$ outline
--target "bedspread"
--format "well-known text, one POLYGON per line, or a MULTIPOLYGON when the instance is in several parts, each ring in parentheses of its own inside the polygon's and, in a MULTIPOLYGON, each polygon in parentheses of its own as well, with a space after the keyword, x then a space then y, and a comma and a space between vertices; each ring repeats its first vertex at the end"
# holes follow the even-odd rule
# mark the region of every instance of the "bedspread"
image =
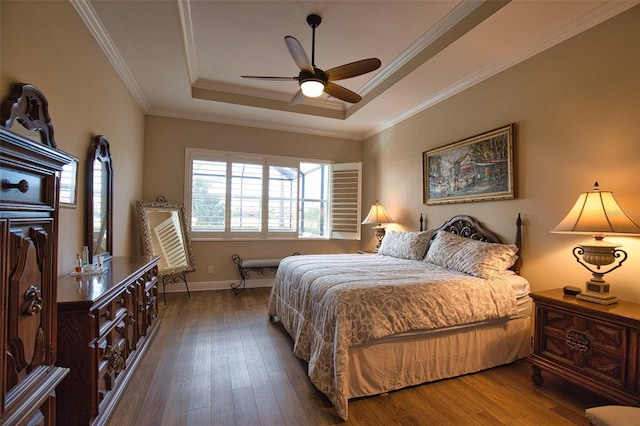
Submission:
POLYGON ((343 255, 316 255, 294 256, 283 259, 277 271, 269 302, 268 312, 270 316, 277 316, 294 341, 294 355, 308 362, 308 374, 313 384, 330 398, 339 416, 346 420, 348 399, 345 377, 348 372, 348 351, 350 347, 393 334, 409 331, 453 326, 506 317, 516 313, 516 300, 513 288, 500 278, 489 280, 478 278, 421 261, 405 260, 386 256, 347 254, 343 255))

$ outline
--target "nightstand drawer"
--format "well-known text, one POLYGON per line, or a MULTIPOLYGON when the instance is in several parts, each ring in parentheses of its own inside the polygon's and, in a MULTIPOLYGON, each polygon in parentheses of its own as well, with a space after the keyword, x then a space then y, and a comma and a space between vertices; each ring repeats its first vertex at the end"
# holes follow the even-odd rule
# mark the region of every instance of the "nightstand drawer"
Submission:
POLYGON ((548 357, 557 362, 581 369, 582 373, 618 386, 624 386, 626 371, 625 355, 627 351, 627 331, 625 327, 596 319, 587 317, 564 310, 543 306, 537 310, 542 327, 539 342, 540 347, 536 351, 539 355, 548 357))
POLYGON ((601 305, 577 299, 573 296, 563 295, 562 288, 529 294, 535 302, 535 317, 534 348, 529 357, 533 372, 532 379, 536 385, 542 385, 544 381, 542 374, 543 370, 625 405, 640 405, 640 305, 623 301, 613 305, 601 305))

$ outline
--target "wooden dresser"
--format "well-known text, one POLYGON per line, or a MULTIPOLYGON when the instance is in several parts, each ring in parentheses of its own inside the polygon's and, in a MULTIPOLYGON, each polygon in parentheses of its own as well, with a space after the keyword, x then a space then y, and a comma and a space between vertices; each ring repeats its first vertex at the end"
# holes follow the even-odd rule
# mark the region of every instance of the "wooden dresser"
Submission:
POLYGON ((29 139, 0 127, 0 333, 0 425, 55 425, 55 390, 69 370, 54 366, 56 361, 56 302, 59 193, 59 175, 63 165, 72 161, 72 157, 58 150, 49 132, 50 121, 46 109, 46 100, 35 87, 20 85, 2 106, 2 124, 9 127, 18 119, 28 129, 36 129, 29 139), (25 117, 20 114, 26 111, 32 113, 25 117), (29 107, 24 107, 28 99, 29 107))
POLYGON ((562 288, 530 294, 535 303, 535 325, 534 350, 529 359, 533 369, 533 382, 539 385, 543 384, 542 369, 575 384, 583 387, 621 404, 630 405, 640 405, 640 305, 623 301, 613 305, 601 305, 577 299, 573 296, 564 295, 562 288))
POLYGON ((76 277, 70 276, 60 277, 58 283, 58 364, 72 371, 58 388, 57 409, 57 424, 68 426, 105 423, 159 326, 157 301, 158 279, 158 257, 139 256, 135 257, 114 257, 104 264, 109 270, 101 275, 76 277))

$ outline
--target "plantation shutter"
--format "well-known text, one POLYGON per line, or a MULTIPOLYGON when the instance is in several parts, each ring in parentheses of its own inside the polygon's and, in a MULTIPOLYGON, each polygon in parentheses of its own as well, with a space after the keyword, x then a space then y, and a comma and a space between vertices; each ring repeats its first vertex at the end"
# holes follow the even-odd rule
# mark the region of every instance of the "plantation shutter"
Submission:
POLYGON ((333 164, 331 176, 331 239, 347 239, 360 240, 361 204, 361 185, 362 163, 345 163, 343 164, 333 164))

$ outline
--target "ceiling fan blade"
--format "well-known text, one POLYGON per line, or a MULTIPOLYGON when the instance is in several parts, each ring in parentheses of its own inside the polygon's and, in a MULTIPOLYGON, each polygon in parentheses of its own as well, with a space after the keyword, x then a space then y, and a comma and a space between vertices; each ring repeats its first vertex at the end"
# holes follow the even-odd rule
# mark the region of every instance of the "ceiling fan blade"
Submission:
POLYGON ((381 61, 376 58, 370 58, 335 67, 324 72, 328 75, 328 81, 335 81, 349 78, 368 73, 377 69, 381 66, 381 61))
POLYGON ((294 61, 300 70, 309 72, 314 73, 313 67, 304 49, 300 43, 297 39, 291 36, 285 36, 284 40, 287 46, 294 61))
POLYGON ((292 106, 296 105, 300 103, 305 99, 305 95, 303 94, 301 89, 299 89, 290 101, 288 105, 292 106))
POLYGON ((328 82, 323 90, 329 95, 349 103, 357 103, 361 101, 362 97, 356 93, 352 91, 334 83, 328 82))
POLYGON ((251 76, 244 75, 240 76, 243 78, 254 79, 264 80, 281 81, 297 81, 299 77, 286 77, 266 76, 251 76))

